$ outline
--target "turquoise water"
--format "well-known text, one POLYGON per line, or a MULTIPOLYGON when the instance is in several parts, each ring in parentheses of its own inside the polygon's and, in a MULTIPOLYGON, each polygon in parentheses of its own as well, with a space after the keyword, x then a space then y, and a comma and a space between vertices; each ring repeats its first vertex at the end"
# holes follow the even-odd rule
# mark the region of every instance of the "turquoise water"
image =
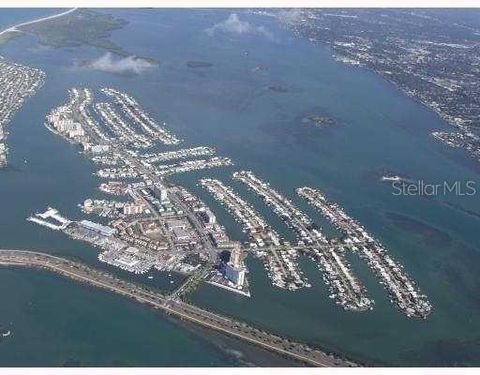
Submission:
MULTIPOLYGON (((42 125, 47 110, 65 100, 66 89, 75 85, 98 87, 111 84, 132 94, 157 118, 168 120, 174 132, 186 140, 186 145, 212 145, 235 161, 235 167, 216 171, 201 172, 175 177, 209 203, 234 239, 243 239, 241 229, 196 183, 200 176, 216 176, 232 186, 261 212, 287 239, 294 235, 251 193, 229 178, 235 168, 250 168, 312 215, 330 233, 332 228, 293 193, 296 187, 305 185, 318 186, 379 237, 430 297, 435 311, 426 321, 409 320, 397 311, 365 265, 352 255, 353 265, 377 303, 373 312, 351 313, 339 310, 328 297, 319 272, 308 259, 301 264, 313 285, 311 289, 293 293, 272 288, 258 260, 249 260, 253 297, 249 300, 206 285, 188 298, 196 303, 245 320, 262 327, 350 355, 370 363, 405 365, 479 365, 479 279, 478 217, 464 210, 480 213, 480 202, 477 197, 440 196, 434 199, 392 196, 392 187, 379 183, 374 174, 384 168, 429 182, 474 180, 478 182, 478 169, 461 151, 450 149, 432 139, 430 131, 448 127, 432 113, 371 72, 334 62, 328 49, 295 39, 272 20, 240 13, 240 18, 273 31, 274 40, 257 35, 206 34, 205 29, 227 18, 231 11, 115 10, 110 12, 130 21, 126 28, 113 32, 112 40, 131 53, 156 59, 160 65, 139 75, 116 75, 77 67, 84 61, 97 58, 105 52, 90 48, 58 49, 40 48, 32 38, 18 39, 1 48, 0 55, 46 70, 47 80, 41 91, 24 106, 11 123, 9 140, 11 168, 0 173, 0 193, 3 198, 0 213, 0 246, 36 249, 71 256, 101 267, 96 258, 96 250, 23 220, 32 212, 51 204, 72 218, 82 217, 75 205, 90 196, 98 196, 92 165, 76 149, 48 132, 42 125), (308 114, 326 115, 336 119, 339 126, 322 130, 300 122, 308 114), (211 68, 190 69, 184 63, 190 59, 213 63, 211 68), (267 88, 278 84, 289 89, 287 93, 276 93, 267 88), (257 65, 265 65, 267 70, 255 71, 257 65)), ((116 358, 106 354, 101 359, 79 349, 79 345, 95 345, 91 338, 65 335, 47 340, 52 352, 64 347, 83 363, 111 364, 116 358)), ((11 283, 23 278, 28 286, 38 280, 40 296, 58 283, 73 296, 96 292, 53 277, 26 272, 0 271, 11 283)), ((143 320, 144 308, 113 296, 101 306, 106 311, 115 311, 120 304, 143 320)), ((133 349, 121 354, 126 363, 154 363, 133 349)), ((4 290, 5 310, 24 309, 4 290)), ((56 323, 40 313, 36 324, 54 331, 56 323)), ((164 290, 170 285, 165 275, 155 274, 154 285, 164 290)), ((227 359, 205 351, 206 362, 230 364, 227 359)), ((156 337, 165 322, 156 315, 151 334, 156 337)), ((172 334, 186 341, 184 327, 172 326, 172 334)), ((57 364, 69 358, 64 354, 55 354, 49 363, 57 364)), ((96 312, 89 308, 83 312, 101 326, 102 321, 94 319, 96 312)), ((22 363, 21 359, 5 354, 3 362, 22 363)), ((153 361, 158 365, 173 364, 160 356, 153 361)), ((21 341, 25 348, 36 349, 36 342, 21 341)), ((18 326, 36 325, 25 318, 18 326)), ((183 354, 175 364, 189 363, 183 354)), ((0 346, 15 345, 5 340, 0 346)), ((135 280, 148 283, 144 276, 135 280)))

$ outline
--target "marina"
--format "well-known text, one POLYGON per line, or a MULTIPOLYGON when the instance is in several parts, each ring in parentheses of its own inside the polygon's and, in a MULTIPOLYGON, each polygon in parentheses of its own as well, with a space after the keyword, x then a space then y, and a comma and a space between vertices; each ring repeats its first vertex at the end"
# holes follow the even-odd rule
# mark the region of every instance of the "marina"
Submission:
POLYGON ((71 221, 65 218, 59 214, 58 210, 50 207, 43 213, 37 213, 34 215, 27 218, 27 220, 47 227, 54 230, 63 230, 67 228, 67 226, 71 224, 71 221), (53 220, 47 220, 51 218, 53 220))
POLYGON ((402 265, 395 261, 388 253, 382 244, 370 234, 367 231, 362 225, 345 213, 345 212, 338 204, 328 201, 324 194, 320 190, 307 187, 297 188, 297 194, 306 199, 308 203, 317 209, 345 235, 343 242, 351 249, 359 254, 366 262, 379 279, 381 283, 389 293, 392 299, 407 316, 411 316, 425 318, 430 314, 432 307, 426 296, 420 292, 414 282, 405 272, 402 265))
POLYGON ((215 153, 215 149, 211 147, 200 146, 200 147, 189 148, 166 152, 156 153, 152 153, 141 155, 149 163, 154 163, 172 160, 189 158, 201 156, 213 156, 215 153))
POLYGON ((152 142, 149 142, 148 138, 138 133, 132 128, 124 122, 122 118, 118 115, 109 103, 96 103, 95 106, 96 109, 104 121, 105 124, 109 127, 111 131, 117 135, 118 139, 120 139, 122 143, 130 144, 136 148, 147 148, 152 146, 152 142))
POLYGON ((253 249, 252 253, 261 258, 267 268, 267 272, 274 285, 278 287, 293 290, 309 285, 302 275, 295 261, 298 252, 288 246, 281 247, 282 242, 279 236, 251 206, 237 195, 220 181, 213 179, 201 179, 200 184, 208 190, 235 218, 242 226, 252 241, 248 246, 253 249))
POLYGON ((166 176, 181 173, 192 171, 234 165, 231 159, 227 157, 213 157, 208 159, 198 159, 185 161, 174 164, 162 164, 156 166, 156 172, 157 176, 166 176))
MULTIPOLYGON (((143 129, 145 133, 149 135, 154 140, 158 140, 167 145, 175 145, 181 142, 180 140, 163 127, 156 123, 140 106, 136 101, 136 100, 127 94, 111 88, 103 88, 102 92, 113 99, 121 107, 125 114, 143 129)), ((164 122, 162 125, 167 126, 164 122)))
POLYGON ((245 184, 250 189, 259 195, 266 204, 291 228, 296 232, 299 239, 298 243, 304 254, 311 257, 318 265, 323 274, 324 281, 331 291, 330 298, 335 299, 344 309, 358 311, 371 309, 373 301, 367 297, 365 288, 355 276, 343 255, 336 246, 331 246, 326 238, 316 227, 312 220, 295 206, 291 201, 284 197, 269 185, 258 178, 250 171, 234 172, 233 177, 245 184))

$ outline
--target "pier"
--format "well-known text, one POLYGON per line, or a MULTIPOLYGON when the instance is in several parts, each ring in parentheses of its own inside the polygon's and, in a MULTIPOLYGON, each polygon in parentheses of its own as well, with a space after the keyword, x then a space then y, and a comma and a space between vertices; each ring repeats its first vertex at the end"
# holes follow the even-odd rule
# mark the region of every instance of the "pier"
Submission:
POLYGON ((227 157, 213 157, 209 159, 201 159, 189 160, 173 164, 158 165, 156 171, 157 176, 166 176, 181 173, 197 170, 208 169, 217 167, 228 166, 232 165, 233 163, 231 159, 227 157))
POLYGON ((43 213, 37 213, 34 215, 27 218, 27 220, 36 223, 54 230, 64 230, 67 226, 71 224, 71 221, 65 218, 59 214, 58 210, 50 207, 43 213), (53 219, 53 222, 47 219, 53 219))

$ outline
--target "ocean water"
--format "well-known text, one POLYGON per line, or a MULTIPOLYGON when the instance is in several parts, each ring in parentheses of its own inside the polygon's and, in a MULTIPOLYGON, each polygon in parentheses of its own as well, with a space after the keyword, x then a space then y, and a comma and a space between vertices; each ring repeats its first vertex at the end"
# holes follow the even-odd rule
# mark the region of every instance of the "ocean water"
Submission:
MULTIPOLYGON (((394 365, 478 365, 480 356, 478 290, 480 286, 478 234, 480 207, 478 196, 401 197, 392 195, 392 187, 377 180, 382 168, 432 183, 473 180, 479 182, 478 167, 461 152, 442 145, 429 136, 433 129, 449 129, 438 117, 371 72, 336 62, 327 48, 296 39, 272 19, 238 12, 241 20, 250 22, 252 33, 206 32, 209 28, 225 20, 233 11, 223 10, 103 10, 130 21, 124 29, 113 32, 111 39, 131 54, 156 59, 158 66, 136 74, 116 74, 84 68, 81 63, 99 58, 106 52, 94 48, 54 49, 39 45, 33 37, 19 38, 0 48, 1 56, 43 69, 47 74, 46 86, 17 113, 9 128, 10 167, 0 173, 0 248, 31 248, 72 257, 119 272, 96 261, 97 250, 25 221, 26 216, 51 204, 73 219, 83 217, 75 205, 88 197, 100 196, 91 163, 72 146, 47 131, 43 125, 46 112, 66 99, 66 89, 76 85, 95 87, 112 86, 133 94, 155 118, 166 120, 176 134, 185 139, 185 145, 210 145, 235 161, 234 167, 175 176, 175 180, 194 191, 211 206, 234 239, 245 239, 240 227, 208 194, 196 185, 199 177, 214 175, 230 185, 261 212, 287 240, 295 236, 251 193, 230 178, 235 169, 251 169, 308 212, 329 234, 334 232, 329 224, 294 194, 296 186, 318 186, 381 239, 433 302, 434 312, 426 321, 410 320, 398 312, 365 264, 352 254, 352 264, 376 302, 373 312, 355 313, 341 311, 329 298, 320 273, 308 259, 300 263, 314 287, 294 293, 272 288, 259 261, 248 259, 253 296, 247 299, 204 284, 189 300, 279 333, 351 356, 367 363, 394 365), (333 117, 338 125, 324 130, 300 121, 311 114, 333 117), (188 68, 186 61, 204 61, 213 64, 210 68, 188 68), (286 92, 275 92, 268 87, 282 86, 286 92), (260 25, 271 33, 258 32, 260 25)), ((216 345, 212 334, 195 335, 185 327, 173 324, 131 302, 48 275, 27 271, 0 270, 0 275, 10 287, 2 289, 2 308, 18 330, 32 333, 38 340, 28 340, 26 333, 1 342, 3 364, 62 364, 73 358, 83 364, 113 364, 178 365, 243 365, 216 345), (49 295, 47 305, 60 305, 66 294, 76 300, 99 298, 99 310, 76 304, 93 327, 104 324, 104 318, 117 327, 132 319, 137 326, 130 331, 135 338, 122 344, 118 356, 114 349, 95 355, 93 336, 72 334, 48 335, 48 340, 38 339, 44 332, 57 330, 46 307, 34 315, 6 313, 10 311, 28 311, 28 296, 49 295), (137 339, 166 346, 170 341, 159 333, 166 329, 193 352, 178 354, 175 361, 138 350, 137 339), (12 348, 21 344, 25 351, 36 351, 40 341, 45 348, 43 359, 22 357, 12 348), (208 343, 202 353, 200 340, 208 343), (19 284, 15 297, 9 294, 19 284), (152 329, 144 331, 146 321, 152 329)), ((167 275, 155 273, 153 282, 142 276, 134 279, 165 290, 172 286, 167 275)), ((243 347, 254 358, 250 362, 257 364, 276 362, 264 353, 243 347)), ((118 337, 117 331, 102 326, 105 339, 118 337)), ((58 310, 64 322, 68 320, 69 306, 58 310)), ((173 286, 182 279, 176 275, 173 286)))
POLYGON ((46 9, 38 8, 25 9, 23 8, 3 8, 0 12, 0 30, 16 25, 16 24, 47 16, 55 14, 60 12, 64 9, 50 8, 46 9))
POLYGON ((177 325, 164 319, 159 319, 156 313, 149 309, 136 306, 115 295, 86 287, 50 274, 11 269, 0 272, 2 299, 9 299, 1 307, 2 324, 12 331, 12 335, 1 342, 0 362, 4 366, 32 365, 41 366, 149 366, 161 364, 167 366, 178 365, 180 353, 188 347, 188 355, 181 359, 186 366, 218 366, 230 362, 212 345, 208 346, 192 332, 178 334, 177 325))

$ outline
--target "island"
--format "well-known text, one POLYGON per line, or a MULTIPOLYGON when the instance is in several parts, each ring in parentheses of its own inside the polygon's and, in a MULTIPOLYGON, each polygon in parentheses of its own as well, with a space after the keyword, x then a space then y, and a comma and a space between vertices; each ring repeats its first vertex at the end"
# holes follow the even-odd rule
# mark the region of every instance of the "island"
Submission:
POLYGON ((301 255, 311 258, 320 270, 331 299, 344 310, 363 311, 374 308, 374 302, 363 283, 355 274, 345 255, 347 251, 358 254, 376 276, 400 311, 409 317, 426 319, 433 307, 400 264, 388 252, 385 246, 337 204, 329 201, 318 188, 304 186, 296 192, 344 233, 342 238, 328 238, 313 219, 252 171, 236 169, 231 176, 254 192, 297 236, 297 243, 292 244, 281 237, 254 208, 237 194, 232 187, 215 178, 200 178, 199 182, 238 222, 249 238, 243 243, 231 239, 225 228, 218 220, 214 210, 182 185, 169 178, 174 175, 214 168, 232 168, 235 164, 228 156, 217 156, 215 148, 209 145, 181 148, 182 139, 169 130, 168 124, 151 116, 134 97, 116 88, 104 87, 97 92, 87 87, 69 89, 69 98, 65 103, 51 110, 44 123, 51 132, 78 146, 97 167, 96 175, 105 180, 98 188, 123 200, 89 198, 79 205, 84 213, 109 218, 108 224, 90 220, 75 221, 65 217, 54 207, 33 214, 26 220, 64 233, 71 238, 88 243, 99 249, 98 260, 130 272, 143 274, 152 269, 177 272, 186 275, 185 281, 172 292, 171 300, 180 301, 203 281, 248 298, 251 294, 245 257, 252 255, 261 260, 274 287, 293 291, 310 287, 310 283, 298 267, 297 258, 301 255), (174 149, 158 152, 157 143, 174 149))
POLYGON ((310 123, 315 125, 318 127, 320 127, 336 125, 337 123, 334 119, 326 116, 312 115, 308 115, 302 118, 302 123, 310 123))
POLYGON ((80 9, 74 8, 54 16, 47 17, 37 20, 24 23, 16 26, 14 31, 17 36, 32 34, 36 36, 41 44, 57 48, 68 47, 74 47, 85 45, 107 50, 108 51, 123 56, 131 55, 109 39, 111 32, 122 28, 128 23, 124 20, 101 12, 88 9, 80 9))

